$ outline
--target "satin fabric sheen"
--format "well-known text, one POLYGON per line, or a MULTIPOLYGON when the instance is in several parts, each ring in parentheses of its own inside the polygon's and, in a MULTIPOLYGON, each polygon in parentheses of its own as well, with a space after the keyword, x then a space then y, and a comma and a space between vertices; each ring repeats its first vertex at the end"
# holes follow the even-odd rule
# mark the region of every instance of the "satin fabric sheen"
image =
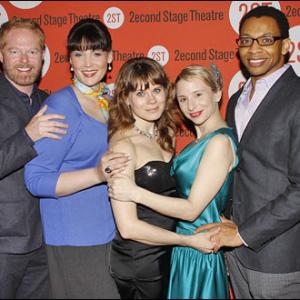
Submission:
MULTIPOLYGON (((223 252, 221 251, 216 254, 206 254, 188 247, 174 247, 172 253, 170 279, 168 294, 168 299, 229 299, 229 291, 227 273, 224 260, 223 252)), ((187 199, 196 175, 197 170, 207 145, 211 138, 218 134, 223 134, 228 136, 231 140, 236 152, 236 141, 231 128, 221 128, 209 134, 200 141, 194 141, 186 147, 182 151, 173 162, 172 174, 176 178, 177 191, 180 197, 187 199)), ((177 222, 176 232, 187 235, 193 234, 197 227, 208 223, 221 222, 219 217, 224 210, 229 196, 229 192, 233 177, 233 170, 228 175, 223 185, 214 198, 201 214, 193 222, 183 221, 177 222)), ((238 164, 236 160, 234 167, 238 164)))

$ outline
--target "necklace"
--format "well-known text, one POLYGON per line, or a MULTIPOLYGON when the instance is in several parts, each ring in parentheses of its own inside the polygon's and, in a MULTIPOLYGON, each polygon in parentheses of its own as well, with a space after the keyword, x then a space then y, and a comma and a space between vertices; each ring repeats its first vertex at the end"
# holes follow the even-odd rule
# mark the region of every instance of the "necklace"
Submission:
POLYGON ((134 125, 134 127, 134 128, 138 134, 142 135, 150 139, 153 139, 157 137, 158 135, 158 130, 155 126, 154 129, 153 133, 149 133, 142 130, 135 126, 137 125, 134 125))
POLYGON ((108 120, 108 104, 109 102, 112 98, 112 92, 109 88, 105 83, 101 82, 98 87, 96 91, 82 83, 74 76, 73 81, 73 85, 83 94, 88 96, 92 96, 97 98, 98 104, 101 112, 106 121, 108 120))

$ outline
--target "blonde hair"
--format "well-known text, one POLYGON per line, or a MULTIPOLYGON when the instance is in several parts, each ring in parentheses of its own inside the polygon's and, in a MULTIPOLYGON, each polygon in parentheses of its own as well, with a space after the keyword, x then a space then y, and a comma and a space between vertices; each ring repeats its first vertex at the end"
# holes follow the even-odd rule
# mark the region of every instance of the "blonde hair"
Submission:
MULTIPOLYGON (((181 71, 176 78, 175 83, 176 84, 181 80, 188 80, 192 78, 197 78, 205 82, 211 89, 215 93, 222 91, 223 87, 223 80, 221 74, 219 70, 215 64, 211 63, 210 69, 201 65, 194 64, 188 66, 181 70, 181 71)), ((178 114, 183 123, 196 135, 194 127, 191 121, 186 118, 179 107, 178 100, 177 102, 178 114)))
POLYGON ((5 42, 6 44, 5 38, 9 31, 10 31, 15 28, 19 28, 26 29, 30 30, 36 33, 39 37, 39 41, 41 49, 45 50, 45 36, 44 32, 40 26, 39 25, 39 24, 32 20, 27 18, 23 18, 13 17, 12 19, 2 24, 0 30, 0 46, 1 50, 4 46, 5 48, 5 42))
POLYGON ((222 91, 223 87, 223 81, 221 73, 215 64, 211 63, 210 68, 210 69, 207 68, 201 65, 196 64, 188 66, 182 70, 176 78, 175 83, 182 79, 186 80, 187 79, 194 77, 204 81, 212 90, 214 92, 222 91))

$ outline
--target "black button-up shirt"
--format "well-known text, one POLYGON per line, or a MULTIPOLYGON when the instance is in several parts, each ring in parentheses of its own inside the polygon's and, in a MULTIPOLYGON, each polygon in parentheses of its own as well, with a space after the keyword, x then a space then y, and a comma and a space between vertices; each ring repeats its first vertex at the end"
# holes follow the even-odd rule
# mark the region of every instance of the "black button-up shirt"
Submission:
POLYGON ((26 94, 20 91, 14 87, 14 89, 19 98, 23 101, 26 106, 31 117, 35 115, 39 110, 40 108, 40 104, 39 100, 38 91, 36 85, 34 85, 31 96, 30 97, 26 94))

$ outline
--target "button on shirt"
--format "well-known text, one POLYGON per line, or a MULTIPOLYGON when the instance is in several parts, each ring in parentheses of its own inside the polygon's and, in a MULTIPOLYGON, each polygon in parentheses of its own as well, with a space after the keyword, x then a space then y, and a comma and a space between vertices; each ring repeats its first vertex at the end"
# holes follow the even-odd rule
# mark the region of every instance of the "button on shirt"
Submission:
POLYGON ((32 93, 30 97, 26 94, 20 91, 15 88, 15 91, 18 96, 24 103, 31 117, 35 115, 39 110, 40 109, 40 105, 37 87, 35 86, 34 85, 32 93))
POLYGON ((250 102, 250 97, 252 86, 251 78, 248 79, 240 96, 237 104, 235 110, 235 120, 238 137, 239 141, 240 141, 244 131, 248 123, 258 107, 261 103, 265 97, 268 92, 274 84, 281 76, 291 65, 286 64, 276 71, 269 75, 263 78, 256 81, 255 90, 250 102))

